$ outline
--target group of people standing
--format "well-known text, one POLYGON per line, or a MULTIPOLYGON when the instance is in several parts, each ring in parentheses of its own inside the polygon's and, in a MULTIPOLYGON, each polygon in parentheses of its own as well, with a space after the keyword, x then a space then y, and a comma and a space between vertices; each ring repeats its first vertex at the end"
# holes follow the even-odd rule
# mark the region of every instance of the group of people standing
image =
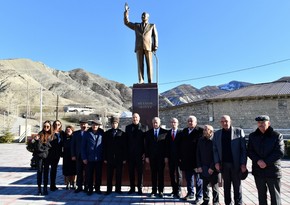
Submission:
POLYGON ((52 130, 49 121, 44 122, 43 129, 35 140, 38 148, 35 152, 39 159, 37 175, 38 190, 40 194, 47 194, 48 169, 51 165, 50 184, 50 191, 56 191, 55 181, 57 165, 61 155, 64 157, 63 172, 66 177, 66 184, 71 184, 74 189, 75 174, 77 179, 75 193, 85 191, 89 196, 94 192, 101 195, 102 169, 103 163, 107 164, 107 185, 106 196, 113 192, 113 177, 115 173, 115 192, 121 194, 123 168, 124 164, 128 164, 130 187, 128 194, 137 193, 142 196, 144 162, 148 163, 150 167, 152 191, 150 197, 164 197, 164 168, 168 164, 172 190, 172 196, 186 200, 192 200, 194 204, 210 204, 209 187, 212 186, 212 204, 219 204, 219 187, 222 177, 225 204, 232 204, 231 189, 233 185, 234 204, 242 204, 242 191, 241 180, 246 178, 248 173, 247 166, 247 156, 252 160, 252 171, 258 192, 259 204, 267 204, 267 188, 271 196, 271 204, 281 204, 280 191, 281 168, 280 161, 284 154, 284 147, 283 136, 271 128, 269 116, 263 115, 256 117, 258 128, 249 135, 249 140, 247 144, 243 129, 232 126, 230 115, 223 115, 220 120, 221 128, 215 132, 211 125, 197 126, 197 117, 189 116, 187 120, 187 127, 182 130, 178 129, 178 119, 171 118, 171 128, 167 130, 162 128, 160 118, 156 117, 152 118, 152 130, 140 123, 140 116, 136 112, 132 116, 132 123, 126 126, 125 132, 119 129, 119 118, 111 117, 111 129, 104 131, 101 127, 102 123, 98 120, 93 120, 90 129, 87 121, 80 121, 80 130, 73 132, 73 127, 68 126, 65 132, 61 131, 61 121, 54 121, 52 130), (185 197, 181 195, 182 178, 184 174, 187 186, 187 193, 185 197), (41 187, 42 172, 44 185, 42 193, 41 187))

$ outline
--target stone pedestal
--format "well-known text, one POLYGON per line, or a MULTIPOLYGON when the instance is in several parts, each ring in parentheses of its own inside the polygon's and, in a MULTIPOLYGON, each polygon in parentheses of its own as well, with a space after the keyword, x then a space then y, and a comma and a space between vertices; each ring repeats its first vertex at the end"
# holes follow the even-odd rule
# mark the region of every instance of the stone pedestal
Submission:
POLYGON ((158 88, 157 83, 148 83, 143 84, 134 84, 133 87, 132 103, 133 109, 133 113, 137 113, 139 114, 141 119, 140 120, 141 123, 148 126, 150 130, 151 127, 152 129, 152 119, 159 116, 159 107, 158 88))

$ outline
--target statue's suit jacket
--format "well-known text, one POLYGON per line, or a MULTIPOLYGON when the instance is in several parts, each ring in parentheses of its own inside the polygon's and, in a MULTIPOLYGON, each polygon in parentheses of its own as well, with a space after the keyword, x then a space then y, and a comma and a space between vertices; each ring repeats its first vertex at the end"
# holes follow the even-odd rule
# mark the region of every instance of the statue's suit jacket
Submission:
MULTIPOLYGON (((239 169, 242 164, 246 165, 247 161, 246 145, 245 136, 243 129, 234 127, 231 127, 231 149, 233 160, 234 167, 235 169, 239 169)), ((218 163, 222 164, 222 129, 221 129, 219 130, 218 130, 214 133, 213 142, 214 162, 215 164, 218 163)))
POLYGON ((130 22, 128 18, 127 19, 125 15, 124 20, 124 24, 131 29, 135 31, 136 38, 135 43, 135 52, 139 50, 141 50, 154 51, 152 50, 158 47, 158 35, 157 30, 155 24, 149 24, 148 22, 144 29, 142 27, 142 23, 134 23, 130 22))

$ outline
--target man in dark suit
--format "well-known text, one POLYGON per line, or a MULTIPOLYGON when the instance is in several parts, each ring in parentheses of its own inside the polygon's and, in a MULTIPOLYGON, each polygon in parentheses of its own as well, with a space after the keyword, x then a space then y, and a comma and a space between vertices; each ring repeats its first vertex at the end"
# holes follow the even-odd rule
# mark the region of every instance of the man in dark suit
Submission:
POLYGON ((148 132, 148 127, 140 123, 140 117, 138 113, 134 113, 132 116, 132 124, 126 126, 125 131, 127 138, 128 161, 129 171, 130 189, 128 193, 129 194, 131 194, 135 192, 135 171, 137 171, 137 182, 138 194, 140 195, 142 194, 143 180, 143 166, 145 158, 145 134, 147 130, 148 132))
POLYGON ((88 123, 86 120, 82 120, 78 123, 80 123, 80 130, 75 131, 73 134, 73 136, 71 146, 71 152, 72 160, 76 160, 77 182, 77 188, 74 193, 78 193, 83 190, 83 183, 85 187, 85 191, 87 189, 86 184, 84 178, 85 166, 81 157, 81 150, 82 140, 85 132, 87 131, 88 127, 88 123))
POLYGON ((222 129, 218 130, 214 133, 213 142, 214 161, 216 170, 222 173, 222 175, 224 182, 224 196, 225 204, 227 205, 231 204, 231 184, 233 184, 234 194, 234 203, 237 205, 242 205, 242 198, 241 173, 245 173, 247 169, 246 167, 247 159, 246 146, 245 135, 243 129, 231 126, 231 118, 227 115, 223 115, 220 121, 222 129))
POLYGON ((126 146, 127 144, 126 137, 124 132, 118 128, 119 122, 119 118, 115 117, 111 117, 111 126, 113 127, 105 132, 104 143, 104 161, 107 165, 107 190, 106 195, 107 195, 111 194, 112 190, 112 183, 114 171, 115 171, 115 179, 116 181, 115 192, 121 194, 122 174, 123 166, 126 162, 127 154, 126 156, 127 150, 126 146))
POLYGON ((181 131, 182 130, 178 130, 178 127, 179 123, 177 118, 172 118, 171 121, 171 128, 168 132, 167 136, 170 142, 169 161, 169 167, 170 177, 172 189, 172 196, 177 197, 175 198, 180 198, 181 194, 182 173, 180 167, 178 158, 176 141, 179 140, 176 138, 180 137, 181 131))
POLYGON ((202 180, 197 172, 197 164, 196 160, 197 148, 198 140, 202 137, 203 133, 203 128, 197 126, 197 118, 194 116, 189 116, 187 120, 188 127, 183 130, 180 137, 175 140, 177 144, 181 170, 185 171, 185 176, 187 184, 187 194, 184 199, 187 200, 194 200, 194 181, 196 182, 196 186, 195 203, 198 204, 202 199, 202 180))
POLYGON ((158 45, 158 35, 157 30, 155 24, 149 24, 148 22, 149 18, 149 14, 145 12, 143 12, 141 17, 142 19, 142 23, 133 23, 129 21, 129 8, 130 7, 126 6, 124 14, 124 24, 131 29, 135 31, 136 40, 135 41, 135 51, 137 56, 138 68, 139 83, 144 83, 144 57, 145 57, 147 68, 148 83, 152 83, 153 77, 153 73, 152 52, 153 52, 157 51, 158 45))
POLYGON ((145 139, 146 144, 145 146, 146 150, 145 154, 146 158, 145 157, 146 163, 150 164, 151 173, 152 189, 151 197, 155 197, 157 193, 157 189, 158 189, 159 197, 162 198, 164 197, 163 193, 164 189, 164 171, 165 165, 168 161, 169 149, 169 144, 167 138, 167 130, 164 129, 160 127, 160 118, 156 117, 154 117, 152 121, 153 127, 153 128, 148 131, 147 130, 146 137, 146 141, 145 139), (158 181, 158 185, 157 187, 157 183, 158 181))

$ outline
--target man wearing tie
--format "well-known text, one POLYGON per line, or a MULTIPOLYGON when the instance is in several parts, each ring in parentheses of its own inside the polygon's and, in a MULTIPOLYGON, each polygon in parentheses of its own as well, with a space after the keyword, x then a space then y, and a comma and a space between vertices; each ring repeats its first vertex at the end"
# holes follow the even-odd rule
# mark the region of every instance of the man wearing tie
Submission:
POLYGON ((183 129, 181 136, 177 141, 178 147, 178 152, 180 163, 181 170, 185 171, 185 176, 187 184, 187 194, 185 200, 194 200, 194 183, 196 180, 196 191, 195 198, 196 198, 194 203, 197 204, 202 200, 202 180, 197 172, 197 163, 196 159, 197 149, 197 145, 199 140, 203 134, 203 128, 197 126, 197 118, 194 116, 189 116, 187 120, 188 127, 183 129))
POLYGON ((153 77, 153 73, 152 52, 153 52, 157 51, 158 45, 158 35, 157 30, 155 24, 152 24, 148 23, 149 18, 149 14, 145 12, 143 12, 141 17, 142 21, 142 23, 133 23, 129 21, 129 8, 127 4, 126 4, 125 8, 124 17, 124 24, 131 29, 135 31, 135 37, 136 35, 135 44, 135 51, 137 56, 138 70, 139 83, 144 83, 144 56, 145 58, 147 67, 147 71, 148 83, 152 83, 153 77))
POLYGON ((167 130, 164 129, 160 127, 160 118, 158 117, 154 117, 152 121, 153 127, 153 128, 148 131, 147 131, 146 135, 145 144, 145 157, 146 163, 150 164, 151 173, 152 189, 151 197, 155 197, 157 193, 157 189, 158 189, 159 197, 163 199, 164 181, 164 173, 165 163, 167 163, 168 159, 169 147, 169 143, 167 139, 167 130), (158 185, 157 187, 157 183, 158 181, 158 185))
POLYGON ((181 132, 181 130, 178 130, 178 126, 179 124, 178 119, 174 118, 172 118, 171 121, 171 128, 168 132, 167 137, 168 138, 170 142, 169 161, 169 167, 170 177, 172 189, 172 196, 177 197, 175 198, 180 198, 181 194, 182 173, 182 171, 180 169, 177 152, 176 142, 178 141, 178 137, 180 136, 181 132))
MULTIPOLYGON (((85 165, 82 160, 81 155, 81 149, 82 141, 84 134, 84 132, 86 132, 88 128, 88 123, 86 120, 82 120, 78 123, 80 123, 80 127, 81 129, 74 132, 73 135, 71 146, 71 152, 72 160, 76 160, 77 178, 77 188, 74 193, 78 193, 83 190, 84 176, 85 170, 85 165)), ((85 190, 87 190, 86 183, 84 185, 85 186, 85 190)))

